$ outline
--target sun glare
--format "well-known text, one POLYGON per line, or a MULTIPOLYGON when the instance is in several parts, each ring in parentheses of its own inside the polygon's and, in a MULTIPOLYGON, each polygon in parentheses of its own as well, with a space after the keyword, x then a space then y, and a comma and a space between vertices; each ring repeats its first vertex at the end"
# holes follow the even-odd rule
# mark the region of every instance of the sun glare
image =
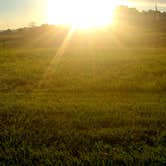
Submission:
POLYGON ((118 0, 48 0, 48 23, 53 24, 63 24, 72 26, 75 28, 88 28, 99 27, 104 26, 111 23, 113 20, 113 15, 115 7, 119 4, 120 4, 118 0))

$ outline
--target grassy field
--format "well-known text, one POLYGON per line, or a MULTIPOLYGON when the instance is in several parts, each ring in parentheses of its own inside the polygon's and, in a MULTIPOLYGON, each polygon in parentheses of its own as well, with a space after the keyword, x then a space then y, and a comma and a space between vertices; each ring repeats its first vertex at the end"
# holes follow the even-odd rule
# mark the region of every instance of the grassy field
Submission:
POLYGON ((152 47, 148 46, 140 47, 117 47, 111 48, 97 47, 92 44, 81 47, 78 46, 66 48, 63 55, 63 50, 55 48, 1 48, 0 53, 0 165, 88 165, 166 165, 166 56, 166 49, 163 47, 152 47))

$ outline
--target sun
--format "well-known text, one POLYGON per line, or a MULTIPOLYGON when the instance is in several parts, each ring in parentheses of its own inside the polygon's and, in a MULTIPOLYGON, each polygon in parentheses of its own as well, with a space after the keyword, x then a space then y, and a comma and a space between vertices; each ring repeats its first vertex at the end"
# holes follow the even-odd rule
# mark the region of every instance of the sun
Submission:
POLYGON ((119 4, 119 0, 48 0, 48 6, 47 19, 48 23, 53 24, 62 24, 69 25, 75 28, 88 28, 99 27, 104 26, 111 23, 113 20, 113 15, 115 7, 119 4))

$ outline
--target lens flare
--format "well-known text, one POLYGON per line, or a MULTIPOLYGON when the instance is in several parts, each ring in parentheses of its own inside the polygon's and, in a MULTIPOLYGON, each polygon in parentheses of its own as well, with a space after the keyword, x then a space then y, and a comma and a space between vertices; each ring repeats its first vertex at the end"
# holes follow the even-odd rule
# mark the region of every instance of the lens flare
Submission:
POLYGON ((48 0, 48 15, 47 17, 48 23, 53 24, 61 24, 70 25, 76 28, 81 28, 98 27, 103 26, 109 24, 113 21, 113 15, 115 7, 120 3, 119 1, 107 0, 58 0, 48 0))

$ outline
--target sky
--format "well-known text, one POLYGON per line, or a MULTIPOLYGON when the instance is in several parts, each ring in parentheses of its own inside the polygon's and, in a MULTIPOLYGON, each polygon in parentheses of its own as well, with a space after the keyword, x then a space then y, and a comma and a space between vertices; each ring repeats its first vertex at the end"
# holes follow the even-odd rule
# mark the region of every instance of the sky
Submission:
MULTIPOLYGON (((0 0, 0 29, 15 28, 27 26, 30 22, 35 22, 38 24, 47 23, 47 1, 49 0, 0 0)), ((143 10, 154 9, 154 1, 156 0, 121 0, 124 1, 129 1, 130 6, 135 7, 140 10, 143 10)), ((166 0, 158 0, 158 6, 159 10, 163 11, 165 10, 166 12, 166 0)), ((113 1, 115 0, 111 0, 109 1, 113 1)), ((69 1, 71 0, 67 0, 69 1)))
POLYGON ((0 29, 10 28, 14 28, 27 26, 30 22, 34 22, 39 23, 37 24, 43 23, 47 20, 45 20, 46 10, 46 0, 0 0, 0 29))

